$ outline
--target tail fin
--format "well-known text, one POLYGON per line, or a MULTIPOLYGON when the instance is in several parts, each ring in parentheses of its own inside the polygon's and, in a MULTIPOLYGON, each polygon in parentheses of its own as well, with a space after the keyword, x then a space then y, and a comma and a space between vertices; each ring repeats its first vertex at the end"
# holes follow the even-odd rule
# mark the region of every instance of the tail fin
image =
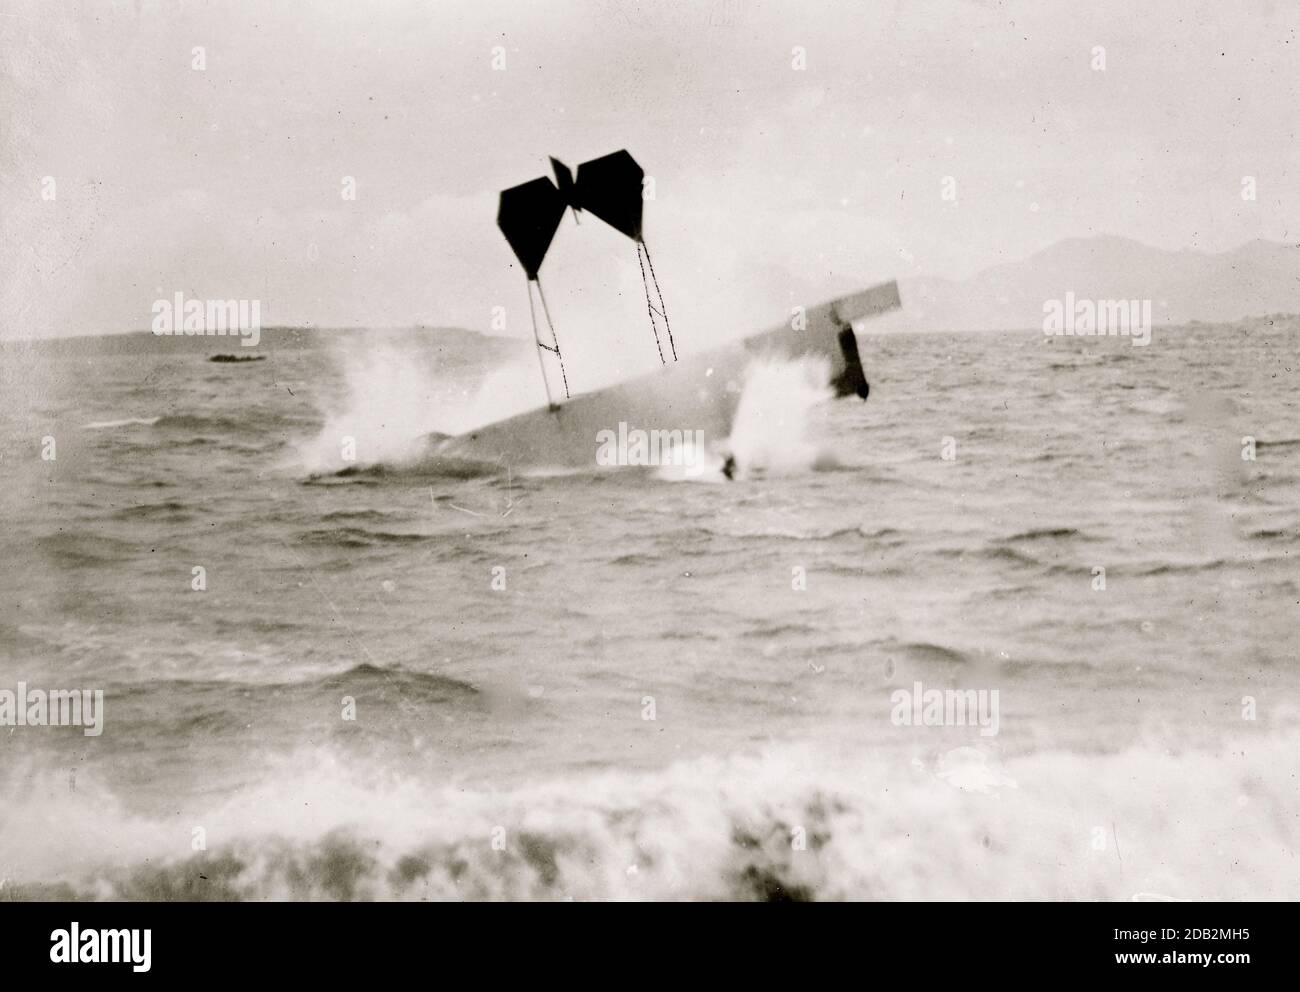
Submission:
POLYGON ((812 308, 804 313, 802 322, 792 322, 777 329, 746 339, 746 345, 753 350, 773 350, 795 357, 806 355, 821 355, 831 359, 831 384, 838 396, 856 395, 865 400, 869 393, 869 386, 861 362, 851 322, 885 313, 901 306, 897 283, 890 281, 849 296, 842 297, 812 308))
POLYGON ((851 326, 840 331, 838 341, 845 367, 840 375, 833 377, 831 384, 835 391, 837 398, 855 394, 865 401, 868 397, 870 388, 861 363, 854 332, 851 326))

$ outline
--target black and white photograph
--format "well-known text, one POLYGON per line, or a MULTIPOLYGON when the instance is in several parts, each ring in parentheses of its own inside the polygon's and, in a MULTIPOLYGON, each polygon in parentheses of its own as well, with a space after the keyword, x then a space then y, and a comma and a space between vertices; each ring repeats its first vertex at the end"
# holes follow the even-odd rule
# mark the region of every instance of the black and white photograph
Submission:
MULTIPOLYGON (((1300 7, 1292 0, 932 0, 546 0, 310 0, 0 0, 0 903, 359 903, 1014 903, 1219 904, 1202 925, 1235 928, 1231 905, 1300 899, 1300 7)), ((139 933, 119 943, 69 913, 34 953, 54 964, 147 963, 139 933)), ((1147 952, 1137 931, 1108 931, 1091 952, 1147 952)), ((1225 949, 1249 952, 1249 939, 1225 929, 1225 949)))

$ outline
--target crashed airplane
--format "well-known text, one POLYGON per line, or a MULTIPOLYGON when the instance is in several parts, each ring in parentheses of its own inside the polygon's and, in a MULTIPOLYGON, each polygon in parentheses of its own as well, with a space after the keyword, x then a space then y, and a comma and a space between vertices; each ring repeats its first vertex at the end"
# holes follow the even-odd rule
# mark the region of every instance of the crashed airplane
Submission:
POLYGON ((710 446, 720 449, 729 435, 748 367, 757 358, 822 357, 829 361, 835 396, 868 398, 869 386, 859 356, 853 323, 900 307, 897 283, 889 282, 812 307, 803 318, 707 352, 679 357, 642 231, 642 169, 625 150, 580 165, 575 180, 566 166, 552 158, 558 185, 545 176, 501 192, 498 223, 527 274, 535 340, 549 404, 455 437, 438 437, 433 452, 440 458, 516 466, 596 467, 600 435, 624 424, 672 425, 702 434, 710 446), (663 367, 620 384, 570 397, 560 347, 541 288, 539 269, 566 210, 592 213, 635 241, 646 290, 647 307, 663 367), (565 401, 554 399, 542 354, 553 354, 560 369, 565 401), (551 332, 551 344, 543 343, 537 325, 534 291, 551 332), (668 356, 664 353, 661 325, 668 344, 668 356))

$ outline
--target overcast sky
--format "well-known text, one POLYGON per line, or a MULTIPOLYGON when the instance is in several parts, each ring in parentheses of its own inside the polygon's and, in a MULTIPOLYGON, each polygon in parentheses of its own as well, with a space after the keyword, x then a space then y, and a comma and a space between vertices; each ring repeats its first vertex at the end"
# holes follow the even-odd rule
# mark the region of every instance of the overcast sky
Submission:
MULTIPOLYGON (((1300 5, 1290 0, 1155 0, 777 3, 580 1, 549 2, 73 3, 0 1, 0 190, 3 194, 0 336, 70 334, 147 328, 156 297, 261 299, 263 324, 454 324, 488 331, 493 306, 507 307, 509 333, 527 334, 524 278, 495 226, 496 192, 545 172, 549 154, 573 164, 626 146, 655 180, 656 199, 646 205, 646 230, 675 326, 779 323, 790 299, 809 302, 895 275, 965 275, 1070 237, 1109 232, 1169 248, 1229 249, 1256 237, 1300 242, 1300 5), (1242 201, 1241 177, 1256 176, 1258 201, 1242 201), (343 176, 355 177, 357 200, 341 199, 343 176), (956 203, 941 198, 944 176, 956 179, 956 203), (57 199, 40 199, 44 176, 55 178, 57 199), (505 71, 493 69, 493 46, 505 48, 505 71), (206 70, 192 69, 194 47, 205 48, 206 70), (806 69, 792 67, 796 45, 806 50, 806 69), (1094 70, 1096 45, 1105 47, 1105 71, 1094 70)), ((565 220, 541 276, 573 319, 645 315, 633 246, 593 219, 565 220)))

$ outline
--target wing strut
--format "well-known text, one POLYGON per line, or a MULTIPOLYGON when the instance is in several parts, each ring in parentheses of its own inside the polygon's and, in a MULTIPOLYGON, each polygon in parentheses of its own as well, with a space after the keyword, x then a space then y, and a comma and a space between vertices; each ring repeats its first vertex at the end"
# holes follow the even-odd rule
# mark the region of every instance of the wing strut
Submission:
POLYGON ((559 363, 566 400, 570 398, 566 374, 556 332, 543 293, 539 278, 533 277, 528 280, 528 296, 535 343, 538 349, 538 359, 547 399, 548 409, 559 409, 552 399, 544 363, 541 354, 541 349, 554 353, 559 363), (532 287, 536 284, 538 297, 553 341, 553 345, 547 345, 541 340, 537 322, 536 309, 533 302, 532 287))
POLYGON ((590 212, 635 242, 646 296, 647 307, 661 362, 666 365, 657 320, 662 320, 674 362, 677 356, 664 302, 647 246, 643 238, 643 200, 644 170, 624 149, 583 163, 578 167, 576 179, 571 179, 567 167, 552 158, 562 195, 567 195, 578 208, 590 212), (652 285, 658 302, 656 306, 650 290, 652 285))
POLYGON ((560 367, 566 399, 570 397, 562 355, 538 274, 566 209, 571 209, 576 222, 582 210, 590 212, 635 242, 648 312, 661 364, 666 364, 658 323, 662 321, 674 362, 678 359, 666 309, 649 250, 642 236, 644 171, 625 149, 579 165, 576 177, 565 164, 551 157, 556 182, 544 176, 505 190, 500 193, 497 222, 527 275, 530 312, 549 407, 554 408, 541 349, 555 354, 560 367), (532 295, 532 283, 537 284, 537 292, 553 344, 542 342, 532 295))
POLYGON ((637 239, 637 255, 640 264, 648 311, 658 350, 661 363, 666 364, 663 354, 655 318, 656 314, 662 319, 669 341, 673 360, 677 361, 675 346, 663 298, 652 263, 648 246, 641 238, 637 239), (651 300, 650 287, 652 281, 658 301, 657 309, 651 300), (647 266, 651 280, 646 279, 647 266))

